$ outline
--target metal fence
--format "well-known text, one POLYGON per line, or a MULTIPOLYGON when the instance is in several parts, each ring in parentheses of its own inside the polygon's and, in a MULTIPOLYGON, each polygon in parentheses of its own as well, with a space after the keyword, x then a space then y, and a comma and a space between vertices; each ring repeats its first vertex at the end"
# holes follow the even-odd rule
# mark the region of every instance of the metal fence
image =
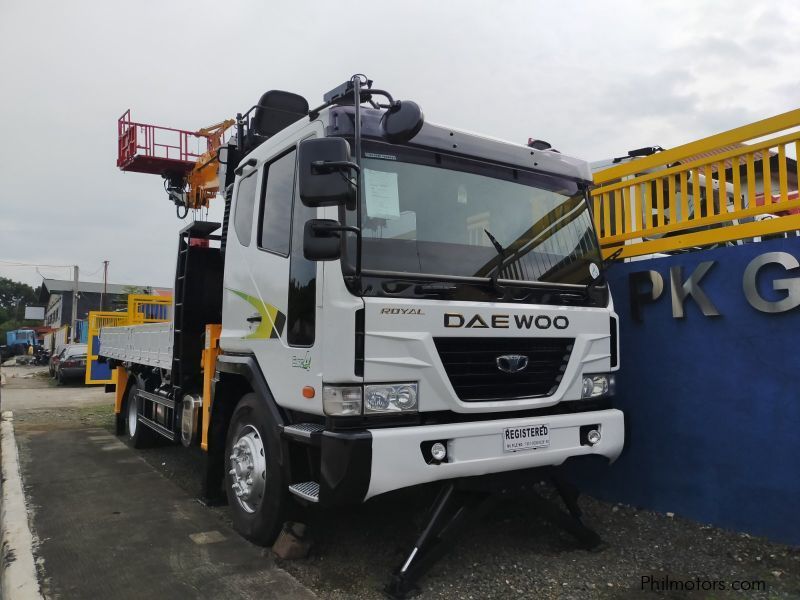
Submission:
POLYGON ((85 384, 99 384, 114 383, 113 375, 108 367, 104 368, 98 363, 99 341, 99 335, 101 328, 128 324, 128 313, 101 311, 90 311, 88 317, 87 355, 85 379, 85 384))
POLYGON ((800 230, 800 196, 797 191, 800 172, 796 158, 800 152, 800 109, 792 111, 642 158, 619 164, 595 173, 592 195, 593 214, 604 256, 617 252, 623 257, 681 250, 800 230))
POLYGON ((97 360, 100 346, 100 330, 105 327, 137 325, 167 321, 171 318, 172 297, 141 294, 130 294, 128 298, 127 312, 91 311, 88 316, 88 345, 85 384, 106 384, 115 382, 113 373, 102 363, 97 360))
POLYGON ((53 347, 53 353, 56 354, 60 353, 64 346, 70 343, 69 331, 70 325, 64 325, 58 329, 54 332, 53 347))
POLYGON ((127 312, 130 325, 166 321, 171 318, 172 297, 168 296, 157 296, 141 294, 133 294, 128 296, 128 303, 127 312))

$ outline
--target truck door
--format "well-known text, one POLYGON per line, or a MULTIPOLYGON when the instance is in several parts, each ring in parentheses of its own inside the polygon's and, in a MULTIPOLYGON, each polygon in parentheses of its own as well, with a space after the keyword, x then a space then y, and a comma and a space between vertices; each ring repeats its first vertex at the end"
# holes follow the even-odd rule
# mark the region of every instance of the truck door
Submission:
POLYGON ((321 393, 321 364, 316 350, 317 264, 304 258, 302 248, 303 224, 317 212, 303 205, 296 192, 296 145, 292 145, 277 152, 258 169, 244 172, 237 186, 233 217, 233 235, 229 234, 226 253, 225 290, 223 309, 223 349, 245 351, 254 354, 276 400, 284 407, 309 411, 309 400, 303 396, 303 386, 315 387, 317 398, 321 393))

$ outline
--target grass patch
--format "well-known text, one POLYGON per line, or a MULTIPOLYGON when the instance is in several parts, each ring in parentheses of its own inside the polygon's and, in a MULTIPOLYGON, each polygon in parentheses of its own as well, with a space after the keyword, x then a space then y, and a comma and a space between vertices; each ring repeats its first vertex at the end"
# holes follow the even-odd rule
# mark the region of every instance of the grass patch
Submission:
POLYGON ((79 428, 101 428, 113 432, 115 428, 115 417, 112 405, 104 405, 103 404, 75 407, 64 407, 33 409, 21 411, 15 411, 14 418, 16 425, 21 428, 50 429, 79 428))

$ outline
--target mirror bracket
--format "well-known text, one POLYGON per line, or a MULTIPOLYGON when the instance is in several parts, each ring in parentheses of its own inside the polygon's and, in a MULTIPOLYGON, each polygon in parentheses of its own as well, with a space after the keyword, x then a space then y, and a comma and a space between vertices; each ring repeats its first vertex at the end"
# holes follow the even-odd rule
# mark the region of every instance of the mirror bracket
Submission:
MULTIPOLYGON (((334 237, 340 239, 339 233, 347 232, 355 234, 357 242, 360 246, 362 233, 360 227, 343 225, 334 220, 320 219, 311 219, 305 223, 304 240, 304 247, 310 238, 329 238, 334 237)), ((355 279, 360 290, 361 264, 361 256, 360 252, 356 254, 355 279)), ((322 260, 331 260, 332 258, 323 258, 322 260)))
POLYGON ((311 163, 312 173, 315 174, 328 174, 336 171, 351 170, 356 171, 358 174, 361 170, 359 165, 351 161, 314 161, 311 163))
POLYGON ((354 233, 358 236, 360 236, 361 232, 360 228, 353 226, 335 225, 324 223, 312 223, 311 227, 312 231, 321 233, 344 232, 350 232, 354 233))
POLYGON ((255 166, 257 165, 257 160, 254 158, 250 158, 235 169, 234 173, 238 176, 242 174, 245 168, 255 166))

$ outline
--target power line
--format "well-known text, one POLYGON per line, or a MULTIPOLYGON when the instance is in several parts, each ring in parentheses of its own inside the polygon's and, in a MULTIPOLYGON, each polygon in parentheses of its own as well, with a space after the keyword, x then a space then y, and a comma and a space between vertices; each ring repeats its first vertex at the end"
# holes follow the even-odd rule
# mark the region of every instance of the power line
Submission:
POLYGON ((28 267, 55 268, 72 268, 73 265, 55 265, 49 264, 31 263, 27 263, 19 261, 12 261, 0 260, 0 264, 4 266, 15 267, 28 267))
POLYGON ((93 276, 100 272, 102 269, 103 271, 104 266, 102 263, 99 268, 94 271, 90 273, 83 273, 83 271, 81 277, 88 277, 93 276))
MULTIPOLYGON (((0 267, 24 267, 36 269, 38 274, 44 278, 46 277, 38 271, 39 268, 58 269, 71 269, 76 265, 58 265, 35 263, 27 263, 19 261, 14 261, 0 260, 0 267)), ((84 273, 83 276, 89 277, 98 274, 104 267, 102 263, 96 270, 89 273, 84 273)), ((81 270, 82 271, 86 270, 78 265, 81 270)))

